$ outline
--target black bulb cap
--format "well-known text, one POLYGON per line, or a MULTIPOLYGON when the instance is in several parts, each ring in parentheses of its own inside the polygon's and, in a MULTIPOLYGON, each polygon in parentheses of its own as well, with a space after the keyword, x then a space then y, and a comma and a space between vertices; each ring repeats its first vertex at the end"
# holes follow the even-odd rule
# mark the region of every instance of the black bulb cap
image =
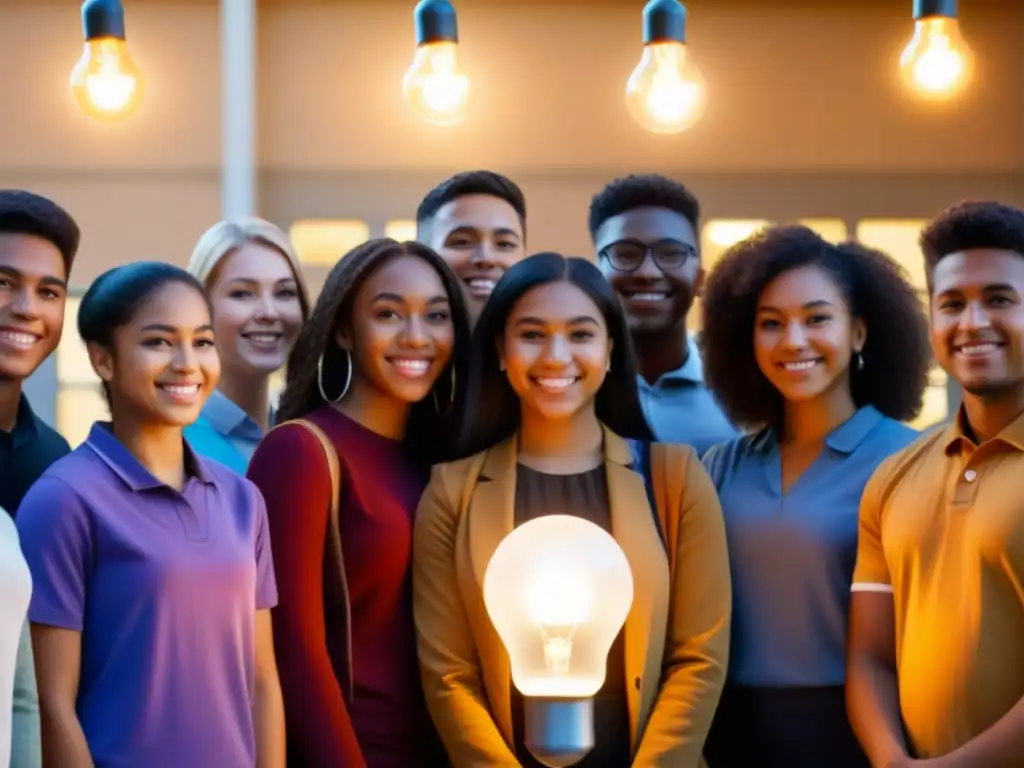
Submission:
POLYGON ((916 20, 929 17, 940 17, 957 18, 957 0, 914 0, 913 7, 913 18, 916 20))
POLYGON ((417 46, 440 42, 458 43, 457 14, 450 0, 421 0, 415 8, 414 13, 415 34, 417 46))
POLYGON ((677 0, 650 0, 645 6, 643 12, 643 45, 664 42, 671 42, 686 43, 686 8, 677 0))
POLYGON ((125 40, 125 26, 123 5, 120 0, 84 0, 81 10, 84 36, 85 41, 101 38, 113 38, 125 40))

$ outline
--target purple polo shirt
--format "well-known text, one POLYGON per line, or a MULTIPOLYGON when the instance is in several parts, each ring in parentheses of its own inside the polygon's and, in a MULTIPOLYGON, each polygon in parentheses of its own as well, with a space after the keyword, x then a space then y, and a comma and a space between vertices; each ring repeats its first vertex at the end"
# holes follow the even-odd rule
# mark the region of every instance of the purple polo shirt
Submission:
POLYGON ((77 711, 94 763, 101 768, 251 768, 255 765, 254 698, 254 611, 274 607, 277 599, 264 502, 254 484, 220 464, 200 459, 185 443, 190 476, 182 493, 163 484, 145 469, 104 425, 95 424, 85 443, 50 467, 24 497, 16 522, 35 585, 28 617, 33 622, 82 632, 82 654, 77 711))

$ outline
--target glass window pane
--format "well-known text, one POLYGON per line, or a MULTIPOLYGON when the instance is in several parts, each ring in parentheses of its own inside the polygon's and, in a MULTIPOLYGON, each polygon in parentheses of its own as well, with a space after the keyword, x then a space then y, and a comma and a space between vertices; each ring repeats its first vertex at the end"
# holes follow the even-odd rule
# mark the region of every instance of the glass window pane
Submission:
POLYGON ((813 230, 826 240, 832 243, 839 243, 848 239, 849 235, 846 223, 840 219, 802 219, 796 222, 813 230))
POLYGON ((755 219, 712 219, 704 226, 702 234, 702 262, 705 269, 710 271, 721 256, 728 248, 745 239, 763 228, 772 225, 771 221, 755 219))
POLYGON ((417 239, 417 228, 415 219, 394 219, 386 222, 385 229, 385 236, 399 242, 414 241, 417 239))
POLYGON ((61 339, 56 351, 56 368, 59 385, 98 385, 99 380, 92 368, 86 347, 77 332, 77 316, 81 298, 68 296, 66 303, 64 328, 61 339))
POLYGON ((326 266, 332 266, 345 254, 370 238, 370 228, 365 221, 351 219, 337 220, 300 220, 293 223, 289 232, 292 243, 302 261, 308 264, 326 266))
POLYGON ((920 232, 926 224, 926 220, 873 219, 860 221, 857 226, 856 237, 863 244, 882 251, 894 258, 907 272, 910 280, 916 289, 924 291, 927 287, 923 258, 918 242, 920 232))
POLYGON ((99 385, 86 387, 63 387, 58 391, 57 402, 56 427, 73 448, 80 444, 88 435, 94 420, 109 420, 109 413, 99 385))

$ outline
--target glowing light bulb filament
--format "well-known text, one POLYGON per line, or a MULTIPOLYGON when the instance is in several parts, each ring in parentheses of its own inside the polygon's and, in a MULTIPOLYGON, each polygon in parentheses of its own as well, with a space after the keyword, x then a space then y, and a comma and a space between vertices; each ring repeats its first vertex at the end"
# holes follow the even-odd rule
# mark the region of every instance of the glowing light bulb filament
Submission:
POLYGON ((960 92, 970 77, 972 55, 961 35, 956 18, 941 16, 932 16, 919 19, 915 22, 914 36, 902 53, 900 60, 900 67, 906 84, 919 95, 928 99, 939 100, 952 98, 960 92))

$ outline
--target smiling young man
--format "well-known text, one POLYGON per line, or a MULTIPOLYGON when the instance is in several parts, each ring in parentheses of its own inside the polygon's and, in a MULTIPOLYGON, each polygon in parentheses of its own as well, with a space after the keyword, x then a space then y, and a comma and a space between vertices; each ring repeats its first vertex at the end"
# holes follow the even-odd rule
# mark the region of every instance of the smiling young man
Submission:
POLYGON ((698 243, 700 209, 698 200, 684 185, 661 175, 645 174, 622 177, 611 182, 592 199, 589 212, 589 227, 601 268, 621 300, 630 325, 640 378, 640 395, 646 417, 659 441, 690 444, 700 453, 737 435, 736 429, 730 424, 704 384, 701 356, 687 333, 686 318, 695 298, 699 295, 704 278, 698 243))
POLYGON ((417 239, 439 253, 452 268, 462 284, 474 323, 497 282, 506 270, 525 257, 526 205, 522 191, 511 179, 491 171, 479 170, 460 173, 445 180, 426 194, 417 211, 417 239))
POLYGON ((918 765, 939 768, 1011 768, 1024 760, 1024 491, 1020 478, 1024 472, 1024 211, 994 202, 966 202, 946 210, 924 230, 921 239, 929 279, 932 347, 936 360, 963 389, 963 404, 951 425, 934 430, 881 465, 868 484, 861 503, 859 545, 851 606, 847 693, 850 720, 873 765, 896 767, 918 765))
MULTIPOLYGON (((22 392, 23 382, 43 363, 59 343, 63 326, 68 275, 79 245, 79 227, 67 212, 48 199, 20 190, 0 190, 0 514, 14 515, 26 491, 52 463, 69 452, 69 445, 57 432, 36 417, 22 392)), ((42 764, 39 742, 39 718, 33 658, 25 624, 14 673, 14 687, 11 764, 15 768, 37 768, 42 764)))

